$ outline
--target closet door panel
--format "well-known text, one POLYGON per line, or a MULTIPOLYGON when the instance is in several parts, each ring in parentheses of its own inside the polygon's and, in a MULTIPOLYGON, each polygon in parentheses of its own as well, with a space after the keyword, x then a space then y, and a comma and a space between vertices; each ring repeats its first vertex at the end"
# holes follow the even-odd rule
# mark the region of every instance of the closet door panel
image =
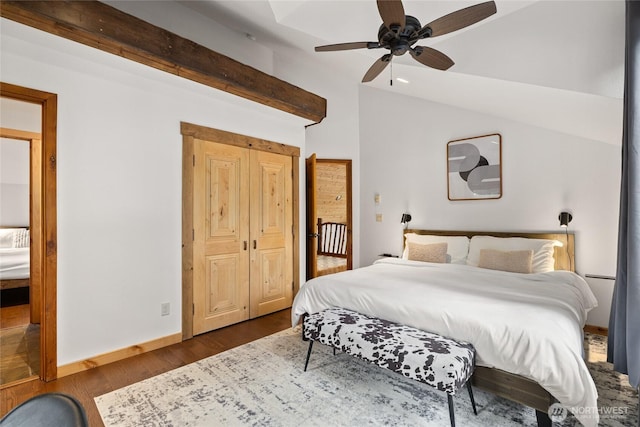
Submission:
POLYGON ((196 139, 195 150, 194 185, 194 334, 202 333, 248 319, 249 313, 249 252, 248 248, 249 228, 249 196, 247 190, 249 183, 249 155, 247 149, 196 139))
POLYGON ((258 151, 251 151, 251 241, 252 247, 251 256, 250 317, 256 317, 275 311, 290 307, 292 300, 293 274, 292 249, 293 240, 292 231, 292 158, 287 156, 258 151))

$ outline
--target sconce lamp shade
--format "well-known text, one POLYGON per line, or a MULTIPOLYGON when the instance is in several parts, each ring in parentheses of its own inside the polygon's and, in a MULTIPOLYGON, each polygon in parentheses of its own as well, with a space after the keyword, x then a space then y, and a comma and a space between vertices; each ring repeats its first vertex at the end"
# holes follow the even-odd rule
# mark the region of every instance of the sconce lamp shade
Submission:
POLYGON ((402 224, 406 224, 411 221, 412 218, 410 214, 406 213, 403 213, 402 215, 401 222, 402 224))
POLYGON ((566 212, 561 212, 559 216, 560 226, 563 227, 568 227, 568 225, 572 220, 572 216, 570 213, 566 212))

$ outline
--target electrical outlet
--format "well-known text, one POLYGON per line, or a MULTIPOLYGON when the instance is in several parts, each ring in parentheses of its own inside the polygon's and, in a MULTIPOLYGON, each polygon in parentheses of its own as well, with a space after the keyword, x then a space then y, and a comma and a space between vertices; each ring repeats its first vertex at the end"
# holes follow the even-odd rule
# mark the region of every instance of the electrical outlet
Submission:
POLYGON ((161 316, 166 316, 170 314, 170 303, 162 303, 161 306, 161 316))
POLYGON ((383 215, 381 214, 376 214, 376 222, 382 222, 383 220, 383 215))

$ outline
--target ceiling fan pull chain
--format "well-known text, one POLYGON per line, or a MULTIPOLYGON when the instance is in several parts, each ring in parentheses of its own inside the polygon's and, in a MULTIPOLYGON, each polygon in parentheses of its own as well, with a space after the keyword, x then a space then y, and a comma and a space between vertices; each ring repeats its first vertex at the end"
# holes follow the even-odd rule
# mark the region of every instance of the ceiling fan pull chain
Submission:
POLYGON ((393 63, 390 58, 390 86, 393 86, 393 63))

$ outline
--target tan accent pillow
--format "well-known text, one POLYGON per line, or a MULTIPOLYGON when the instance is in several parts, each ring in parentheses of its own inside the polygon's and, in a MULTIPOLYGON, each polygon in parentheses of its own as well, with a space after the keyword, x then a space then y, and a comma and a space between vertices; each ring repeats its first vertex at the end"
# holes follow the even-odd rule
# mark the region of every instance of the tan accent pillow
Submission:
POLYGON ((408 260, 437 263, 445 263, 447 258, 447 250, 448 244, 446 243, 422 244, 407 242, 408 246, 408 260))
POLYGON ((481 249, 480 252, 479 263, 478 267, 482 268, 519 273, 532 273, 533 250, 506 251, 502 251, 491 249, 481 249))

